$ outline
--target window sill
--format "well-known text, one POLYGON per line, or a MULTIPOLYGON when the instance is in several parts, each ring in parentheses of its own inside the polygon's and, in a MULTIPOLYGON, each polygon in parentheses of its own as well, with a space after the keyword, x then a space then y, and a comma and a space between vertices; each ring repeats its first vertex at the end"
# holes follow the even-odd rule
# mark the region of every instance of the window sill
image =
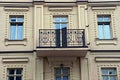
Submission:
POLYGON ((22 45, 26 46, 27 42, 27 39, 25 38, 22 40, 13 40, 5 39, 5 44, 6 46, 11 45, 22 45))
POLYGON ((96 44, 99 45, 116 45, 117 43, 117 38, 107 39, 102 39, 96 38, 95 41, 96 39, 96 44))

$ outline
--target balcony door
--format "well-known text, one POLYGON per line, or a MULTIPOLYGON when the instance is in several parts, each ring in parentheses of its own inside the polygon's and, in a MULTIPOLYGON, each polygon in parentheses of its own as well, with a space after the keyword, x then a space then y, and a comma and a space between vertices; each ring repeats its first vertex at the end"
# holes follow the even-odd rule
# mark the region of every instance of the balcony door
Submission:
POLYGON ((54 26, 56 33, 56 47, 66 47, 67 45, 67 30, 66 32, 67 28, 68 18, 65 16, 60 17, 62 16, 57 16, 55 17, 54 18, 54 26))

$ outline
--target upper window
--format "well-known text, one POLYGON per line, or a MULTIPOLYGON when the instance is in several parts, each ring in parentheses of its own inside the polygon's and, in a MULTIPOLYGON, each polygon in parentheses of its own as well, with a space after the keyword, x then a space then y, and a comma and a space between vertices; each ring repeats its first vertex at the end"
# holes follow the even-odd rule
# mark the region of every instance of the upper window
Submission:
POLYGON ((23 27, 24 17, 22 16, 10 16, 10 40, 23 40, 23 27))
POLYGON ((100 69, 102 70, 102 80, 117 80, 117 75, 116 68, 104 68, 100 69))
POLYGON ((109 15, 99 15, 97 16, 98 26, 98 31, 99 39, 111 39, 112 38, 111 31, 111 16, 109 15))
POLYGON ((66 16, 54 16, 54 20, 53 24, 54 22, 54 27, 56 31, 56 47, 66 47, 67 45, 67 31, 68 17, 66 16))
POLYGON ((66 67, 57 67, 59 68, 55 68, 55 80, 71 80, 69 79, 70 75, 70 68, 66 67))
POLYGON ((54 25, 55 29, 60 29, 68 27, 67 26, 67 21, 68 23, 67 17, 61 16, 63 17, 54 17, 54 25))
POLYGON ((9 70, 8 68, 7 79, 8 80, 22 80, 22 73, 23 69, 22 68, 18 68, 14 69, 15 68, 10 68, 9 70))

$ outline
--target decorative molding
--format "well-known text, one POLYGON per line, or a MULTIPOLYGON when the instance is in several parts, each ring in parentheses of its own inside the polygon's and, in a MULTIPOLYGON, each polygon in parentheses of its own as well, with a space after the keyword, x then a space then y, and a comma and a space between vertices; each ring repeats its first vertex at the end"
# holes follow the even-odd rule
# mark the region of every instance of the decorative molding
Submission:
POLYGON ((115 15, 114 10, 95 10, 93 15, 94 17, 94 25, 95 33, 96 35, 95 36, 96 40, 95 38, 96 44, 100 45, 98 44, 102 45, 100 44, 105 45, 107 45, 105 44, 110 45, 116 45, 117 44, 116 31, 115 17, 115 15), (97 19, 97 15, 111 15, 111 27, 110 25, 111 29, 111 32, 113 39, 109 40, 99 40, 98 37, 98 30, 97 19))
POLYGON ((27 7, 4 7, 4 10, 7 11, 28 11, 30 9, 27 7))
POLYGON ((96 38, 96 44, 99 45, 117 45, 117 38, 109 39, 102 39, 96 38))
POLYGON ((13 40, 5 39, 5 44, 6 46, 11 45, 22 45, 26 46, 27 42, 27 39, 26 38, 22 40, 13 40))
POLYGON ((97 70, 98 80, 101 80, 102 76, 100 75, 102 75, 101 70, 101 68, 116 68, 117 72, 117 79, 119 80, 120 78, 119 74, 120 76, 120 65, 118 64, 98 64, 97 66, 97 70))
POLYGON ((73 8, 71 7, 49 7, 49 11, 63 11, 67 12, 68 11, 72 11, 73 8))
POLYGON ((29 60, 29 58, 27 57, 5 57, 7 58, 2 58, 2 62, 4 63, 13 62, 28 62, 29 60))
POLYGON ((120 57, 95 57, 95 61, 98 62, 120 62, 120 57))
POLYGON ((20 63, 14 64, 10 64, 6 63, 8 64, 3 65, 2 74, 3 72, 2 76, 3 74, 3 79, 6 80, 7 78, 7 73, 8 75, 7 70, 9 68, 23 68, 23 74, 22 79, 25 80, 26 80, 26 76, 27 78, 26 74, 27 72, 26 71, 26 67, 28 67, 24 64, 18 64, 20 63))
POLYGON ((92 7, 92 10, 115 10, 117 8, 115 7, 92 7))
POLYGON ((6 19, 5 17, 6 23, 5 27, 6 25, 5 30, 5 44, 6 46, 11 45, 25 45, 26 47, 27 43, 27 28, 29 24, 28 21, 29 23, 29 15, 27 14, 31 13, 31 9, 30 11, 29 8, 25 7, 21 8, 23 7, 18 8, 20 7, 16 8, 12 7, 5 7, 4 10, 5 8, 5 13, 6 17, 5 15, 6 19), (23 38, 25 39, 21 40, 12 40, 14 41, 9 40, 10 32, 10 28, 9 17, 11 15, 15 15, 15 16, 19 15, 17 16, 22 15, 24 16, 24 20, 23 29, 24 27, 23 38))

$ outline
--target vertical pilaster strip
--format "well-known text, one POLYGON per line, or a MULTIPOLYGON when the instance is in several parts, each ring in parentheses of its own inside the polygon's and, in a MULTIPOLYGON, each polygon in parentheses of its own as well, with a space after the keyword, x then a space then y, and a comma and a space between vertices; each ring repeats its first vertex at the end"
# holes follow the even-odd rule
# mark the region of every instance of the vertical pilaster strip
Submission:
POLYGON ((34 20, 34 30, 35 28, 34 33, 35 34, 34 41, 34 48, 35 50, 38 45, 39 47, 39 29, 43 29, 43 5, 35 5, 34 9, 35 7, 34 12, 34 17, 35 15, 34 20))
POLYGON ((88 20, 87 9, 87 5, 78 5, 78 22, 79 26, 78 24, 80 30, 81 29, 85 29, 85 39, 87 44, 89 44, 89 40, 88 31, 88 20))
POLYGON ((38 57, 40 58, 36 58, 36 80, 44 80, 44 67, 43 69, 44 64, 43 66, 44 63, 43 60, 44 62, 43 57, 38 57))
POLYGON ((78 5, 78 15, 79 19, 78 17, 79 28, 81 29, 85 29, 85 27, 88 23, 87 20, 87 10, 86 12, 87 6, 85 5, 78 5))
POLYGON ((80 59, 81 63, 81 80, 88 80, 88 71, 89 73, 88 68, 88 62, 86 58, 82 58, 80 59))

